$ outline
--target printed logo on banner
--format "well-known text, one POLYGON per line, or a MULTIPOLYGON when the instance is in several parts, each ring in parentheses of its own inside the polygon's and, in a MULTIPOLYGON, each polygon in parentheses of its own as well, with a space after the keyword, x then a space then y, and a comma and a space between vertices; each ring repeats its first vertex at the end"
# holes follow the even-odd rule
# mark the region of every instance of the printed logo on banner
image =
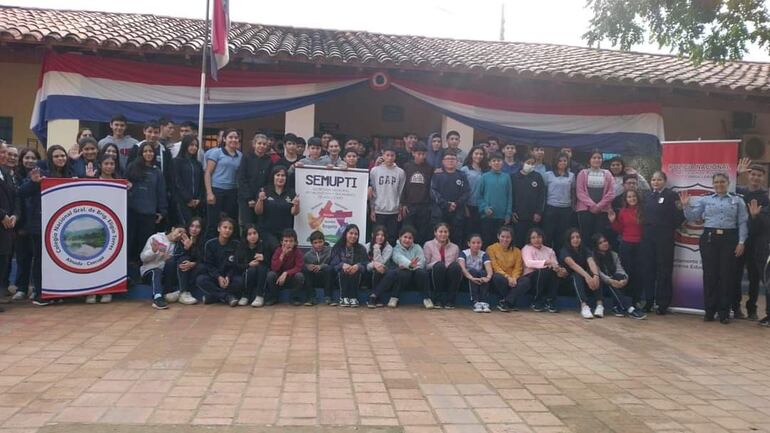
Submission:
POLYGON ((121 223, 117 215, 105 205, 91 201, 78 201, 66 205, 57 210, 46 226, 44 241, 50 258, 61 268, 72 273, 81 274, 96 272, 109 266, 119 255, 124 241, 124 235, 121 223))

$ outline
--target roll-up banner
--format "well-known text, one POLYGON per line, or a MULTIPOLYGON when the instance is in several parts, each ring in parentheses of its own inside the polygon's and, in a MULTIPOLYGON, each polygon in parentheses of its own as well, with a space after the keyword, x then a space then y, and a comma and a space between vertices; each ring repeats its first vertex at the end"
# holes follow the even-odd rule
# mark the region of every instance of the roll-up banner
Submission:
POLYGON ((334 245, 348 224, 355 224, 359 227, 361 235, 360 242, 365 244, 364 235, 367 221, 366 214, 367 209, 368 171, 360 169, 330 169, 318 167, 295 167, 295 185, 300 204, 300 211, 294 221, 294 227, 297 232, 300 246, 310 246, 309 236, 312 232, 317 230, 322 232, 329 243, 334 245))
MULTIPOLYGON (((712 176, 716 173, 726 173, 730 179, 730 192, 735 190, 739 140, 715 140, 713 141, 679 141, 663 143, 662 168, 668 178, 667 186, 676 192, 687 190, 697 201, 697 197, 712 193, 712 176)), ((699 239, 703 229, 702 222, 686 222, 675 232, 675 243, 673 277, 673 293, 672 306, 687 310, 702 310, 704 305, 702 267, 699 246, 699 239)))
POLYGON ((127 292, 126 221, 127 209, 127 182, 119 180, 45 178, 41 180, 42 288, 43 298, 55 298, 127 292))

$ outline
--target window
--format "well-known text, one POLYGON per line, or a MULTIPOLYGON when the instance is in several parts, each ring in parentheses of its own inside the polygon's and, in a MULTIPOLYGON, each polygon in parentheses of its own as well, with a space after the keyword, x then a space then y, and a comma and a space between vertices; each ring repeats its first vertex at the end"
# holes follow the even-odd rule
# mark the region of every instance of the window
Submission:
POLYGON ((13 140, 13 117, 0 117, 0 139, 4 140, 10 144, 13 140))

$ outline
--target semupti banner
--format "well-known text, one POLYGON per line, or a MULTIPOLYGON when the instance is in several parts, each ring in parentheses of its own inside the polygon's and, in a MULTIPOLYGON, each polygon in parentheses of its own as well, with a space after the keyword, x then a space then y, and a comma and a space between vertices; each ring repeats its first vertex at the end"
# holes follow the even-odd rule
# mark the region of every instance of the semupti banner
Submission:
MULTIPOLYGON (((697 197, 713 193, 712 176, 716 173, 727 173, 730 179, 730 191, 735 190, 738 149, 739 140, 716 140, 714 141, 680 141, 663 143, 662 169, 668 176, 667 186, 676 192, 687 189, 695 201, 697 197)), ((693 310, 702 310, 704 305, 702 271, 702 265, 699 248, 699 239, 704 227, 699 222, 686 222, 675 232, 675 243, 673 277, 673 292, 672 307, 693 310)))
POLYGON ((324 233, 326 240, 331 244, 335 243, 348 224, 355 224, 359 227, 361 235, 360 242, 364 244, 367 219, 367 195, 369 174, 367 170, 357 169, 342 169, 315 167, 295 167, 295 184, 296 192, 299 197, 300 207, 299 213, 294 220, 294 227, 297 232, 300 246, 310 246, 309 236, 314 231, 318 230, 324 233))
POLYGON ((45 178, 41 180, 42 253, 42 298, 55 298, 126 292, 127 285, 126 221, 127 209, 127 182, 120 180, 76 179, 45 178))

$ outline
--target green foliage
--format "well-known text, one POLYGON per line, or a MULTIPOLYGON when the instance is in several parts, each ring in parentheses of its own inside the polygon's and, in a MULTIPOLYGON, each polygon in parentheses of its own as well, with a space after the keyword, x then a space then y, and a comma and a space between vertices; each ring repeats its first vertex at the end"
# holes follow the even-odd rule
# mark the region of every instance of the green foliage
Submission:
POLYGON ((765 0, 587 0, 587 6, 593 10, 593 17, 590 22, 589 29, 583 36, 590 46, 596 46, 606 40, 623 50, 628 50, 634 45, 647 42, 657 43, 661 48, 666 47, 696 63, 706 60, 740 60, 746 52, 749 44, 756 44, 766 50, 770 47, 770 19, 765 0))

